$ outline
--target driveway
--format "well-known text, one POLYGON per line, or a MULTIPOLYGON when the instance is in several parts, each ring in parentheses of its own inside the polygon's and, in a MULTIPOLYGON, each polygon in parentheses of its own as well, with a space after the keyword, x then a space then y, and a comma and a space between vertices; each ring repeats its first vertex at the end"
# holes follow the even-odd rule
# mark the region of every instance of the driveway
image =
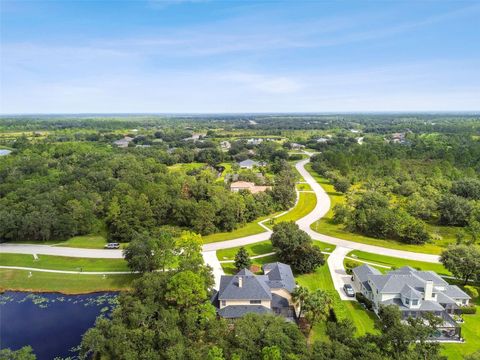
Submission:
POLYGON ((329 268, 333 283, 335 288, 339 294, 341 299, 349 301, 355 301, 355 298, 347 296, 343 289, 344 284, 348 283, 353 285, 351 280, 351 276, 346 273, 344 266, 344 261, 345 257, 352 249, 337 246, 335 250, 328 256, 327 263, 329 268))

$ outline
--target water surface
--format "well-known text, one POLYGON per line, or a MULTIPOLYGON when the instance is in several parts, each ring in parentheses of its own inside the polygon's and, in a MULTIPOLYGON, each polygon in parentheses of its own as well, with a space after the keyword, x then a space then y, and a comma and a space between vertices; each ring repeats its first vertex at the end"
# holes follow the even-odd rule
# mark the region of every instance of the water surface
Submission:
POLYGON ((97 293, 85 295, 65 295, 53 293, 41 293, 37 294, 22 292, 6 292, 0 295, 0 347, 15 350, 27 345, 32 346, 38 360, 51 360, 57 357, 66 357, 76 355, 71 349, 79 345, 82 336, 88 328, 92 327, 97 316, 103 314, 108 315, 116 302, 117 293, 97 293))

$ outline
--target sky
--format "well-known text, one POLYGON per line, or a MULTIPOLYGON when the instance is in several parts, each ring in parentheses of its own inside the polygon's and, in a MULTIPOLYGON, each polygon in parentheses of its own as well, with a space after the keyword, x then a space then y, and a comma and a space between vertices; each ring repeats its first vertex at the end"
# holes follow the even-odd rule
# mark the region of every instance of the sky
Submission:
POLYGON ((54 0, 44 1, 0 0, 0 114, 52 113, 167 113, 334 112, 433 111, 480 111, 480 1, 427 0, 421 1, 394 0, 372 1, 288 1, 140 0, 130 1, 54 0))

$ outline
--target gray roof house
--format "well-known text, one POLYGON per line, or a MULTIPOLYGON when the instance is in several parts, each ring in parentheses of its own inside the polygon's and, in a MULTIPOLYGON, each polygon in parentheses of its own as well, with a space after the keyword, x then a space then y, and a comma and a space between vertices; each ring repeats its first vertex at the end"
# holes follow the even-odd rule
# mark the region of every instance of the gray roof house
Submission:
POLYGON ((373 302, 373 309, 377 314, 381 305, 396 305, 402 313, 402 319, 421 317, 424 313, 428 312, 442 318, 444 322, 439 329, 438 339, 455 339, 460 337, 460 329, 451 316, 458 312, 460 306, 468 305, 470 297, 457 286, 449 284, 433 271, 420 271, 407 266, 384 274, 369 265, 363 265, 353 269, 352 281, 357 291, 373 302))
POLYGON ((264 162, 257 162, 253 160, 249 159, 237 163, 240 167, 241 168, 251 169, 255 166, 264 166, 267 164, 264 162))
POLYGON ((224 318, 231 319, 239 318, 248 313, 253 313, 262 314, 271 313, 281 315, 288 319, 294 319, 296 314, 296 310, 291 297, 291 293, 296 287, 295 280, 290 266, 282 263, 277 262, 266 264, 262 267, 264 275, 256 275, 246 269, 239 271, 236 275, 230 276, 225 275, 221 277, 219 289, 212 300, 213 303, 217 308, 218 315, 224 318))
POLYGON ((133 141, 135 139, 126 135, 124 138, 114 141, 114 145, 115 145, 120 148, 124 148, 128 147, 129 143, 133 141))

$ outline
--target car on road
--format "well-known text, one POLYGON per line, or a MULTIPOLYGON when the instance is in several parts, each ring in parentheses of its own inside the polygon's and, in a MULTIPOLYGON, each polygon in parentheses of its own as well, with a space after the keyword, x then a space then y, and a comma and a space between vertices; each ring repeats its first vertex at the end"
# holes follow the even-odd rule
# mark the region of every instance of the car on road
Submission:
POLYGON ((351 284, 344 284, 343 289, 345 293, 348 297, 355 297, 355 292, 351 284))
POLYGON ((107 249, 118 249, 120 248, 120 244, 118 243, 109 243, 104 246, 107 249))

